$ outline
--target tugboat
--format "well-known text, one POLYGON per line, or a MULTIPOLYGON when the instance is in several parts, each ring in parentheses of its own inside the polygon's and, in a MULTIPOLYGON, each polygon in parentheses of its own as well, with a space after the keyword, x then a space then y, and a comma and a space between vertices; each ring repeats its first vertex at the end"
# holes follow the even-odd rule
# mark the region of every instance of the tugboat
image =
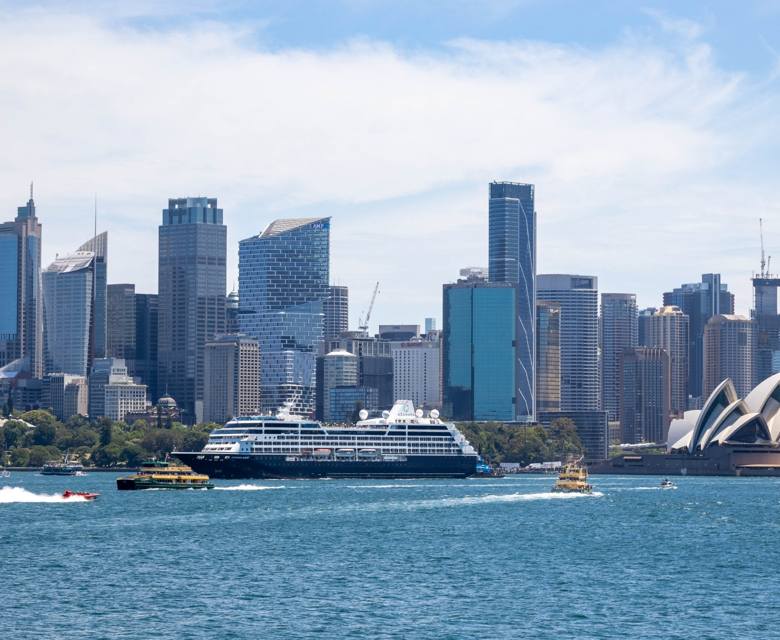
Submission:
POLYGON ((169 463, 168 461, 153 461, 142 462, 142 464, 138 474, 117 479, 117 490, 171 489, 213 489, 214 485, 209 482, 209 476, 195 473, 190 467, 182 465, 169 463))
POLYGON ((676 485, 667 478, 663 478, 660 484, 659 488, 662 489, 676 489, 676 485))
POLYGON ((63 493, 62 498, 66 500, 70 498, 79 496, 84 498, 85 500, 90 501, 96 500, 99 496, 99 493, 79 492, 73 492, 69 490, 65 490, 63 493))
POLYGON ((66 454, 63 462, 54 462, 52 461, 45 463, 41 471, 41 475, 71 476, 84 475, 82 465, 79 463, 75 463, 69 462, 69 450, 66 454))
POLYGON ((592 486, 588 484, 588 473, 586 468, 580 467, 576 462, 572 464, 567 464, 559 475, 557 482, 550 490, 554 493, 577 493, 592 494, 592 486))

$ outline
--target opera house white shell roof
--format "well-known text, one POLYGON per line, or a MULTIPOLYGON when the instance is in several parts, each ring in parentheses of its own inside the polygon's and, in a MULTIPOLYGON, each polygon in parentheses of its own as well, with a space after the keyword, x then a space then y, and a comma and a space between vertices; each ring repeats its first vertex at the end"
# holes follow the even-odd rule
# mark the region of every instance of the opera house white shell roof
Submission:
POLYGON ((701 411, 690 411, 685 413, 683 420, 673 420, 669 428, 667 440, 667 450, 694 452, 703 450, 710 446, 732 443, 754 444, 780 442, 780 372, 765 380, 753 389, 744 400, 739 399, 731 379, 724 380, 711 394, 701 411))

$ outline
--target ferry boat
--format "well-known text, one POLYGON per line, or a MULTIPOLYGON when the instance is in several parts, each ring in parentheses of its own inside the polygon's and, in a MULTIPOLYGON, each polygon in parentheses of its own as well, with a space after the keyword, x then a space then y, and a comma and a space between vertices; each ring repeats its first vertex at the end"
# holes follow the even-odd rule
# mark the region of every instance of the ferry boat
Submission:
POLYGON ((662 489, 675 489, 676 485, 667 478, 663 478, 660 484, 659 488, 662 489))
POLYGON ((201 473, 206 473, 214 478, 238 479, 353 478, 462 478, 473 476, 477 469, 477 453, 454 425, 440 420, 438 411, 432 410, 427 417, 408 400, 398 400, 390 411, 384 411, 381 418, 368 419, 366 410, 360 411, 360 420, 354 425, 327 425, 291 414, 289 405, 279 410, 275 416, 235 417, 223 427, 212 432, 204 449, 199 452, 175 452, 171 454, 201 473))
POLYGON ((52 461, 45 463, 41 471, 41 475, 71 476, 84 475, 81 463, 69 462, 69 452, 66 454, 63 462, 56 462, 52 461))
POLYGON ((561 472, 555 484, 551 489, 552 492, 569 493, 584 493, 588 494, 592 493, 592 487, 588 483, 588 472, 586 468, 580 467, 576 463, 566 465, 561 472))
POLYGON ((210 478, 206 475, 196 473, 189 467, 170 463, 166 461, 148 461, 142 463, 138 474, 117 479, 117 490, 171 489, 213 489, 214 485, 209 482, 210 478))

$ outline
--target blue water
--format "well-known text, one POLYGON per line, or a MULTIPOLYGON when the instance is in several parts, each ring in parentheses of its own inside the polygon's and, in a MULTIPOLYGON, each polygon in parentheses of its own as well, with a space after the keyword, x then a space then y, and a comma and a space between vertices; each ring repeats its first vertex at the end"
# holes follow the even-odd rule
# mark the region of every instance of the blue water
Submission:
POLYGON ((521 637, 550 638, 723 638, 776 637, 780 620, 780 481, 771 479, 677 477, 678 490, 655 490, 659 478, 593 476, 597 496, 554 496, 548 491, 554 478, 543 476, 455 481, 217 481, 218 489, 207 492, 117 492, 114 474, 95 473, 75 478, 54 478, 16 472, 0 484, 0 632, 4 638, 350 638, 479 639, 521 637), (98 502, 35 502, 66 488, 101 492, 98 502))

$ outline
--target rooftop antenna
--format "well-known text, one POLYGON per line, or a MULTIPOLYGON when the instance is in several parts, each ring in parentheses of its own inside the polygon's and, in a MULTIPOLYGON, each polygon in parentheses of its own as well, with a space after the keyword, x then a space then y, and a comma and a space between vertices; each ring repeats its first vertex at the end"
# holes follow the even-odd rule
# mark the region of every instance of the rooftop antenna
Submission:
POLYGON ((761 250, 761 278, 764 278, 768 276, 768 271, 769 270, 765 271, 766 264, 764 248, 763 237, 763 229, 762 220, 760 217, 760 228, 761 250))
POLYGON ((32 202, 33 198, 33 183, 31 180, 30 189, 30 199, 32 202))

